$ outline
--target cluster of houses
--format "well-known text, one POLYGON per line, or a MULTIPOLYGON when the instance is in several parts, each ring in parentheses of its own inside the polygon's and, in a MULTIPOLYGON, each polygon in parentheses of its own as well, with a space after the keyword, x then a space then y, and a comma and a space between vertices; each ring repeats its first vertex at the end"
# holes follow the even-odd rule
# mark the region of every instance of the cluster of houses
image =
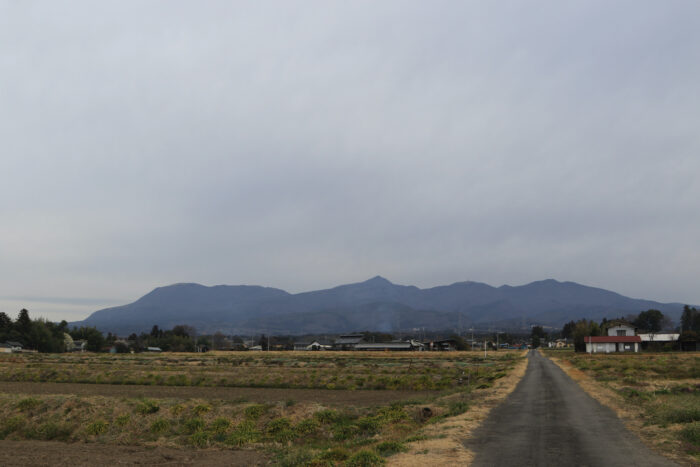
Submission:
POLYGON ((447 351, 456 350, 456 341, 453 339, 434 340, 426 342, 421 342, 411 339, 402 341, 380 342, 366 342, 363 335, 359 334, 342 335, 332 341, 328 341, 314 340, 310 342, 294 342, 294 350, 301 351, 338 350, 345 351, 349 350, 360 351, 447 351))
POLYGON ((0 353, 15 353, 22 352, 23 348, 22 344, 17 342, 9 341, 5 341, 7 342, 0 343, 0 353))
POLYGON ((606 336, 587 336, 583 339, 586 345, 586 352, 593 353, 632 352, 639 352, 641 349, 650 347, 653 345, 676 344, 681 334, 675 333, 653 333, 637 334, 635 327, 621 322, 607 328, 606 336))

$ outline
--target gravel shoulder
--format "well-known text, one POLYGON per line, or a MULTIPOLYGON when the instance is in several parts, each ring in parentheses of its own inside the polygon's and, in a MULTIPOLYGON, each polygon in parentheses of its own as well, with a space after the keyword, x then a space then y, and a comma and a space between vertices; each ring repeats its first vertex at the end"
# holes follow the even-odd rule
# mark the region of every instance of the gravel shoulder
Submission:
POLYGON ((529 361, 525 376, 503 404, 493 409, 483 425, 476 430, 473 437, 465 442, 466 447, 475 453, 474 466, 514 465, 527 466, 563 465, 567 464, 592 467, 628 465, 643 466, 673 466, 673 462, 649 450, 635 435, 628 431, 615 413, 592 398, 556 365, 536 351, 531 351, 528 356, 529 361))

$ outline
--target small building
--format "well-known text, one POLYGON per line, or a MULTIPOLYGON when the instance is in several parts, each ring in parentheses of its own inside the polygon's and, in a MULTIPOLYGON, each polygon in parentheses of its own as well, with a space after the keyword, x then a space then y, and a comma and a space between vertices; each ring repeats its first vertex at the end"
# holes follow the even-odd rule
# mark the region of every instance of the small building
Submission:
POLYGON ((647 333, 645 334, 641 334, 637 335, 641 338, 642 343, 648 342, 652 342, 671 343, 678 341, 680 334, 678 333, 647 333))
POLYGON ((456 340, 452 339, 444 339, 440 340, 435 340, 423 343, 427 350, 440 351, 452 351, 456 350, 457 346, 456 340))
POLYGON ((360 351, 410 351, 421 350, 423 346, 422 343, 411 340, 411 341, 390 342, 380 343, 366 343, 362 342, 355 345, 355 350, 360 351))
POLYGON ((587 336, 583 339, 586 345, 586 352, 591 353, 602 353, 625 352, 639 352, 641 343, 641 337, 632 335, 630 336, 587 336))
POLYGON ((333 350, 354 350, 356 345, 358 345, 363 339, 363 335, 359 334, 350 334, 346 335, 342 335, 337 338, 333 344, 333 350))
POLYGON ((24 349, 23 348, 22 344, 17 342, 11 341, 7 341, 1 344, 0 345, 0 353, 7 353, 20 352, 24 349))
POLYGON ((334 346, 331 344, 326 342, 322 342, 315 340, 311 342, 297 342, 293 343, 295 351, 310 351, 331 350, 334 346))
POLYGON ((162 349, 158 347, 147 347, 146 350, 148 352, 162 352, 162 349))
POLYGON ((73 343, 73 347, 70 351, 77 352, 85 352, 87 348, 87 340, 74 340, 73 343))

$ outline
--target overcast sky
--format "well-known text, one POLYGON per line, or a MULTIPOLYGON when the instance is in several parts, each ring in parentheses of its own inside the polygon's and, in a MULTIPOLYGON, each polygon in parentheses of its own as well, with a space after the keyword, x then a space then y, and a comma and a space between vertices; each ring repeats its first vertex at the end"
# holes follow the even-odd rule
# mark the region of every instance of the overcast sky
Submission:
POLYGON ((296 292, 360 281, 379 274, 397 283, 427 287, 467 280, 516 285, 551 277, 606 288, 637 298, 700 304, 700 1, 600 1, 220 1, 0 1, 0 309, 15 318, 20 307, 53 320, 81 318, 102 307, 131 302, 156 287, 177 282, 268 285, 296 292))

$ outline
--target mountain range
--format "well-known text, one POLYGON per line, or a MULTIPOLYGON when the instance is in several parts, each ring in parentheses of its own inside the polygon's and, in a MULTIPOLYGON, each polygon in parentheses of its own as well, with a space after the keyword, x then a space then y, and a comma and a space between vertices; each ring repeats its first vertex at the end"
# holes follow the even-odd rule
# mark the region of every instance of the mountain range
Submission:
POLYGON ((98 310, 84 320, 69 324, 77 326, 94 326, 102 331, 123 335, 148 331, 155 325, 165 330, 181 323, 192 326, 200 333, 250 334, 255 333, 280 334, 310 334, 337 333, 367 330, 392 332, 423 328, 432 330, 465 329, 482 329, 524 330, 535 324, 559 328, 569 320, 615 318, 654 308, 678 322, 683 306, 679 303, 663 303, 626 297, 611 291, 570 282, 561 282, 551 279, 533 282, 525 285, 494 287, 484 283, 464 282, 424 289, 413 286, 396 285, 379 275, 364 282, 343 285, 329 289, 293 294, 274 288, 244 285, 218 285, 209 287, 194 283, 182 283, 157 288, 130 304, 98 310))

